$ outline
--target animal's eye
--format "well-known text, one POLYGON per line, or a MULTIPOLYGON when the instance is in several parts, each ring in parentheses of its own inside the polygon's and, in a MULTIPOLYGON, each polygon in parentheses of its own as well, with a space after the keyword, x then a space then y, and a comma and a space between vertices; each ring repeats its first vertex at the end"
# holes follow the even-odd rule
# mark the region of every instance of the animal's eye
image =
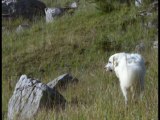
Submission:
POLYGON ((107 62, 110 63, 111 63, 111 61, 107 62))

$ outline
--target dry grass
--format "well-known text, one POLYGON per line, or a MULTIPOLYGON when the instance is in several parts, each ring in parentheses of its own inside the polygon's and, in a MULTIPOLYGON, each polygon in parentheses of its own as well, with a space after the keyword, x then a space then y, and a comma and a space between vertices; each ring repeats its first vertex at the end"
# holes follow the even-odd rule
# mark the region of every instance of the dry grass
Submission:
MULTIPOLYGON (((13 92, 15 85, 21 74, 26 74, 29 76, 40 79, 42 82, 46 83, 58 76, 64 73, 69 72, 80 80, 78 84, 74 85, 69 85, 66 90, 59 90, 64 97, 70 102, 75 100, 78 103, 74 104, 69 103, 64 111, 55 112, 54 110, 43 110, 33 119, 40 120, 115 120, 158 120, 158 53, 156 50, 150 49, 152 40, 157 34, 156 30, 154 28, 148 29, 142 26, 140 18, 136 16, 137 11, 133 6, 131 9, 123 8, 118 11, 105 14, 99 13, 92 5, 82 1, 81 6, 73 16, 64 16, 50 24, 44 24, 42 20, 33 25, 31 29, 25 32, 18 34, 5 30, 2 34, 2 113, 4 114, 4 118, 6 119, 9 99, 13 92), (145 91, 143 100, 137 103, 131 102, 126 110, 123 96, 121 92, 118 79, 112 74, 106 73, 103 68, 109 57, 113 53, 122 51, 133 52, 136 44, 140 42, 142 39, 148 47, 142 55, 144 56, 145 60, 149 62, 147 69, 145 81, 145 91)), ((149 19, 154 19, 158 16, 154 16, 149 19)))

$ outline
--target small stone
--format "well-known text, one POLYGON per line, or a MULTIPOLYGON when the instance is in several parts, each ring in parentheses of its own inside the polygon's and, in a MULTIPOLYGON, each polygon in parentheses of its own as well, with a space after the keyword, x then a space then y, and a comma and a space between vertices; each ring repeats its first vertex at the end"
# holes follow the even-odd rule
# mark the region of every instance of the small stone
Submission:
POLYGON ((16 33, 19 33, 30 28, 31 27, 27 24, 21 24, 23 25, 19 25, 16 29, 16 33))
POLYGON ((153 48, 159 49, 158 48, 158 41, 154 41, 153 44, 153 48))
POLYGON ((140 53, 144 51, 145 51, 145 45, 142 41, 140 44, 136 45, 135 50, 136 52, 140 53))

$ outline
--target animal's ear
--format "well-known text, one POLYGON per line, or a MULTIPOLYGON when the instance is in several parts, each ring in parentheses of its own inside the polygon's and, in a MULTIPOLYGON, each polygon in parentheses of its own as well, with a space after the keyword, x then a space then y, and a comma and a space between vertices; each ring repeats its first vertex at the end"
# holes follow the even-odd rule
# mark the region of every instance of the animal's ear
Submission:
POLYGON ((116 57, 113 57, 113 64, 115 67, 118 66, 118 61, 116 57))

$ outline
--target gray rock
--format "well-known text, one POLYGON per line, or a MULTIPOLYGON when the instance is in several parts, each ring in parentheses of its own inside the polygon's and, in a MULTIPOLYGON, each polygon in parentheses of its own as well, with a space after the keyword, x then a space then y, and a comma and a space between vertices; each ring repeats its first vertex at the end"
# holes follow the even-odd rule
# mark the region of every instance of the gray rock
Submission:
POLYGON ((153 14, 149 12, 143 12, 139 14, 142 16, 152 16, 153 14))
POLYGON ((141 53, 141 52, 145 51, 145 45, 142 41, 140 44, 136 45, 135 50, 137 53, 141 53))
POLYGON ((7 18, 14 18, 21 17, 29 20, 33 20, 36 18, 34 17, 45 16, 45 12, 44 10, 46 7, 45 3, 41 2, 43 1, 35 0, 5 0, 3 1, 2 2, 2 17, 7 18))
POLYGON ((68 83, 77 83, 78 81, 78 79, 71 76, 73 75, 67 73, 65 74, 64 74, 58 77, 51 81, 52 82, 47 83, 48 86, 52 88, 57 88, 58 87, 63 88, 67 87, 68 83))
POLYGON ((45 8, 46 19, 46 23, 49 23, 53 21, 55 17, 59 16, 63 14, 63 10, 60 8, 45 8))
POLYGON ((150 5, 150 11, 154 10, 158 10, 158 0, 154 0, 150 5))
POLYGON ((159 49, 158 48, 158 41, 159 40, 153 42, 153 48, 159 49))
POLYGON ((21 24, 23 25, 19 25, 16 29, 16 33, 19 33, 30 28, 31 27, 27 24, 21 24))
POLYGON ((2 27, 2 31, 4 31, 6 29, 3 25, 2 27))
POLYGON ((8 3, 13 2, 17 2, 17 0, 2 0, 2 3, 8 3))
POLYGON ((8 108, 8 120, 13 120, 15 117, 19 119, 30 119, 34 117, 41 108, 47 108, 45 109, 56 108, 60 108, 60 107, 64 108, 65 106, 66 101, 64 97, 57 91, 56 90, 51 88, 45 84, 42 83, 38 80, 33 79, 29 78, 28 79, 26 75, 22 75, 17 83, 14 91, 12 96, 9 101, 8 108))
POLYGON ((146 27, 149 28, 154 28, 158 29, 158 21, 154 20, 156 21, 150 21, 146 23, 145 24, 146 27))
POLYGON ((75 1, 71 3, 68 5, 69 7, 74 9, 78 8, 78 2, 80 1, 76 0, 78 1, 75 1))
POLYGON ((73 2, 68 5, 65 7, 56 7, 50 8, 52 7, 45 8, 46 23, 48 23, 53 22, 56 17, 59 17, 63 15, 68 11, 72 9, 73 10, 77 9, 78 7, 78 0, 77 2, 73 2))
POLYGON ((142 0, 135 0, 135 5, 136 7, 140 7, 142 3, 142 0))

